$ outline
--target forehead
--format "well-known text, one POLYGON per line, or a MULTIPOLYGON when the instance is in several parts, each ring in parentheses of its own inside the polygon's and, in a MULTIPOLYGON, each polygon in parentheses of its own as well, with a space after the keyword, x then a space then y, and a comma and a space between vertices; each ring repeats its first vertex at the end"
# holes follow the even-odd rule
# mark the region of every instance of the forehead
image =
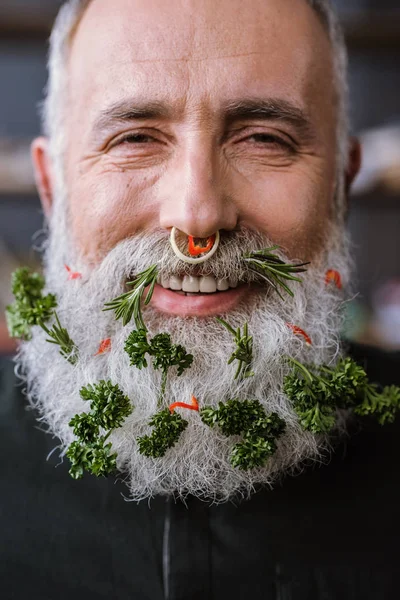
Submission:
POLYGON ((70 76, 72 105, 78 106, 83 104, 90 113, 120 99, 145 95, 154 100, 164 100, 186 106, 216 105, 241 96, 245 91, 247 95, 283 96, 311 110, 316 105, 332 105, 334 91, 333 84, 331 50, 328 38, 318 18, 304 0, 189 0, 112 0, 97 0, 89 5, 74 36, 68 67, 70 76))

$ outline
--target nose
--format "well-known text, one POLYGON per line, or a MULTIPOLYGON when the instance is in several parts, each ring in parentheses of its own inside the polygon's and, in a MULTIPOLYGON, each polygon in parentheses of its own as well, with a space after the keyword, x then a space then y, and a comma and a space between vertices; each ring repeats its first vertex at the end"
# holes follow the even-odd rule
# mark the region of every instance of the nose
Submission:
POLYGON ((227 230, 233 230, 237 225, 237 211, 229 193, 227 175, 223 171, 217 149, 213 148, 211 143, 203 143, 199 142, 190 144, 175 157, 174 162, 169 164, 163 180, 163 195, 160 208, 160 226, 166 230, 175 227, 188 235, 205 238, 213 235, 216 231, 227 230))

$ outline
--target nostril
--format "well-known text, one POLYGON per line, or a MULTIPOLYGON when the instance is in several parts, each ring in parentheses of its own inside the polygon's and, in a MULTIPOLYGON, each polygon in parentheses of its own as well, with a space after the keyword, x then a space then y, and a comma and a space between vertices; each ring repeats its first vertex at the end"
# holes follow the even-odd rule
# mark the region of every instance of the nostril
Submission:
POLYGON ((187 235, 175 227, 173 227, 171 231, 170 240, 171 245, 174 252, 177 257, 184 262, 191 264, 200 264, 210 259, 216 252, 219 246, 220 240, 220 235, 219 231, 207 238, 196 238, 191 235, 187 235))

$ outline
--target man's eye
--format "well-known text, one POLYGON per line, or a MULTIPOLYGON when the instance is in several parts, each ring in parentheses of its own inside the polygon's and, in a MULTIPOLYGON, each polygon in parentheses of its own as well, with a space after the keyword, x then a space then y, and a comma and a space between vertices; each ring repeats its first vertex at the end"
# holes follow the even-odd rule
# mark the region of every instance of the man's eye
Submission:
POLYGON ((119 143, 138 144, 143 144, 150 143, 155 141, 154 138, 148 135, 144 134, 131 134, 121 139, 119 143))
POLYGON ((287 149, 293 149, 289 142, 286 141, 279 137, 270 134, 262 133, 256 133, 248 137, 247 137, 245 141, 252 141, 260 144, 276 146, 283 147, 287 149))
POLYGON ((114 156, 118 156, 122 158, 128 158, 137 159, 146 157, 147 158, 157 155, 162 151, 164 144, 163 139, 157 131, 154 133, 144 131, 140 132, 127 132, 112 140, 107 147, 106 151, 114 156))

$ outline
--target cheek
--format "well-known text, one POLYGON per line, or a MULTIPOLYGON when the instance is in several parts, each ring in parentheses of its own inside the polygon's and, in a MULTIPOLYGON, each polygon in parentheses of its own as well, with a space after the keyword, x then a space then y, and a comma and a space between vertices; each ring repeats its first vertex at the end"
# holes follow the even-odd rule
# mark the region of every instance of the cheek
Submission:
POLYGON ((242 223, 267 235, 273 243, 277 243, 285 249, 289 255, 299 258, 308 259, 319 250, 325 241, 326 227, 331 215, 331 210, 333 202, 332 183, 333 175, 322 176, 299 170, 295 172, 288 170, 284 172, 269 172, 268 177, 246 186, 248 190, 243 190, 242 196, 248 199, 242 212, 242 223))
POLYGON ((120 241, 148 227, 155 209, 145 181, 133 180, 132 175, 120 172, 95 177, 89 182, 84 179, 72 189, 70 197, 71 225, 74 238, 81 253, 91 262, 98 262, 120 241))

